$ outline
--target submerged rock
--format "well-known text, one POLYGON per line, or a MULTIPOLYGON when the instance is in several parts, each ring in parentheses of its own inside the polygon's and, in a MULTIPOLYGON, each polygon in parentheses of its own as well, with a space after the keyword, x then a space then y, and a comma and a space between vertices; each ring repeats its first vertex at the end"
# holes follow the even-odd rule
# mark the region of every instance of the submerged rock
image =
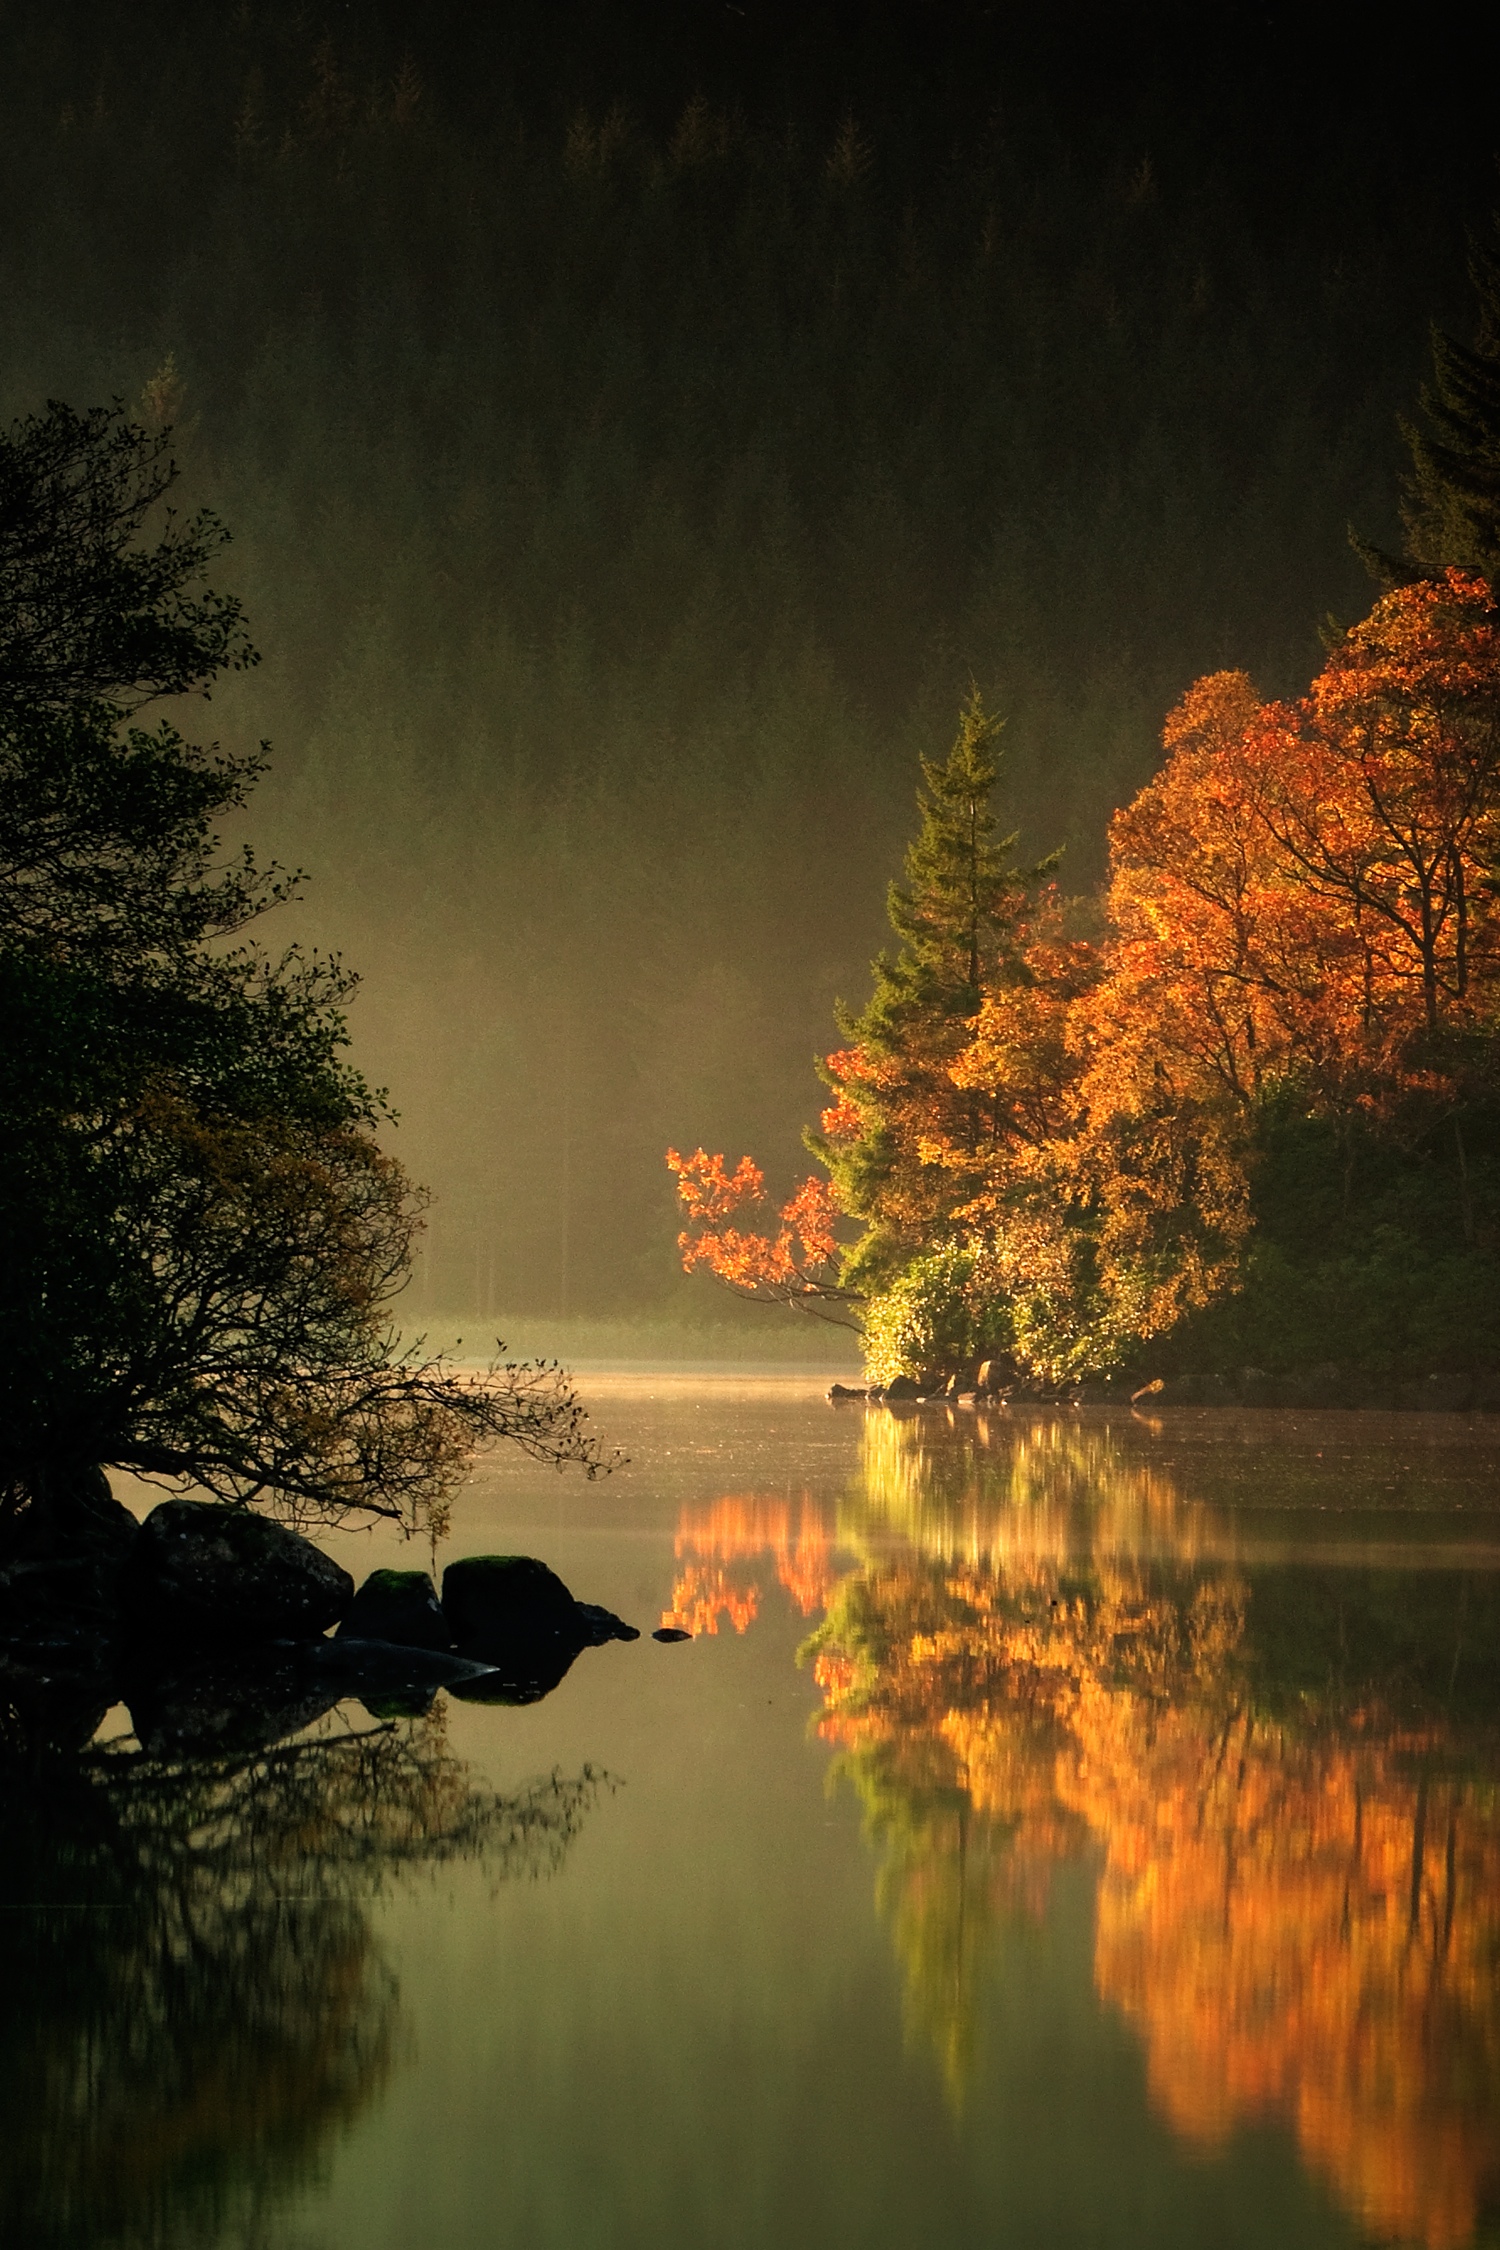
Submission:
POLYGON ((85 1748, 119 1694, 113 1675, 105 1666, 66 1651, 0 1649, 0 1711, 3 1715, 0 1740, 6 1755, 23 1757, 41 1750, 75 1753, 85 1748))
POLYGON ((318 1635, 344 1615, 354 1595, 354 1579, 304 1537, 249 1510, 208 1503, 169 1501, 160 1505, 145 1519, 120 1581, 133 1622, 148 1633, 239 1639, 296 1639, 318 1635))
POLYGON ((433 1650, 451 1650, 454 1638, 429 1573, 415 1570, 377 1569, 359 1587, 337 1630, 340 1637, 433 1650))
POLYGON ((477 1669, 474 1675, 448 1683, 448 1693, 459 1701, 482 1704, 520 1706, 540 1701, 560 1684, 587 1643, 566 1642, 555 1638, 513 1642, 495 1664, 477 1669))
POLYGON ((313 1643, 308 1653, 309 1668, 336 1688, 339 1698, 354 1695, 374 1718, 426 1715, 439 1688, 454 1689, 490 1676, 494 1668, 450 1652, 370 1637, 361 1639, 342 1630, 334 1639, 313 1643))

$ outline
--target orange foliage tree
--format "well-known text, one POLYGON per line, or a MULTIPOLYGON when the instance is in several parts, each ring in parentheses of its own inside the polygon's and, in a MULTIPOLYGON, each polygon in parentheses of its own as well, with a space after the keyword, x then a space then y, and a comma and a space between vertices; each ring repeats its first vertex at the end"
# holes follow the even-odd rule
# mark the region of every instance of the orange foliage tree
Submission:
MULTIPOLYGON (((1500 651, 1489 590, 1482 580, 1455 571, 1387 595, 1335 650, 1301 702, 1263 705, 1241 672, 1198 681, 1166 723, 1164 769, 1113 822, 1103 972, 1069 1006, 1060 1043, 1073 1075, 1048 1055, 1062 1126, 1031 1160, 1031 1192, 1017 1197, 1009 1174, 995 1197, 1000 1245, 1019 1290, 1038 1299, 1034 1351, 1041 1358, 1104 1356, 1167 1330, 1235 1285, 1252 1223, 1257 1123, 1277 1101, 1323 1121, 1346 1154, 1360 1137, 1411 1149, 1446 1122, 1456 1136, 1465 1237, 1475 1238, 1459 1112, 1491 1087, 1500 949, 1494 871, 1500 860, 1500 651)), ((988 1060, 979 1042, 958 1068, 983 1072, 988 1060)))
POLYGON ((904 949, 876 964, 876 992, 823 1070, 835 1097, 810 1143, 832 1178, 798 1190, 774 1233, 752 1235, 726 1224, 762 1187, 754 1165, 672 1157, 694 1225, 683 1255, 752 1294, 873 1296, 868 1322, 906 1286, 974 1290, 974 1258, 1004 1307, 1005 1343, 1022 1363, 1053 1379, 1122 1360, 1237 1289, 1253 1237, 1264 1140, 1277 1117, 1310 1121, 1347 1208, 1357 1155, 1422 1172, 1423 1228, 1435 1239, 1449 1222, 1432 1198, 1446 1192, 1471 1264, 1500 1252, 1500 628, 1486 581, 1453 569, 1388 594, 1339 642, 1300 701, 1263 704, 1242 672, 1197 681, 1166 722, 1163 770, 1111 823, 1106 939, 1099 949, 1070 937, 1046 867, 1017 872, 985 809, 995 775, 992 725, 973 701, 946 766, 924 765, 923 826, 890 909, 904 949), (835 1210, 864 1223, 862 1240, 838 1253, 831 1228, 835 1210), (1467 1122, 1474 1118, 1490 1184, 1476 1201, 1467 1122))
POLYGON ((836 1319, 824 1307, 858 1303, 857 1294, 843 1287, 838 1278, 839 1251, 834 1229, 838 1213, 829 1184, 813 1176, 803 1181, 779 1211, 775 1233, 729 1224, 736 1214, 765 1204, 764 1175, 747 1155, 729 1172, 722 1153, 710 1154, 700 1148, 687 1157, 670 1148, 665 1161, 678 1180, 678 1196, 690 1224, 677 1237, 685 1272, 701 1266, 734 1292, 753 1301, 786 1304, 836 1319))

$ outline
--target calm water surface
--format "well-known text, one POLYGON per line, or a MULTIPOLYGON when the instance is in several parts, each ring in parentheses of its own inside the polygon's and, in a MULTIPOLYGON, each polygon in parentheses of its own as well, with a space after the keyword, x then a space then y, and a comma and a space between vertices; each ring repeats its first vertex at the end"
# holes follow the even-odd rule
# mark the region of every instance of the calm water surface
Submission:
MULTIPOLYGON (((635 2250, 670 2240, 706 2246, 1308 2246, 1387 2242, 1460 2250, 1500 2229, 1500 1435, 1459 1418, 1186 1414, 1141 1418, 831 1410, 807 1383, 661 1383, 592 1381, 595 1417, 632 1464, 594 1487, 501 1462, 463 1497, 447 1553, 529 1550, 642 1628, 677 1619, 695 1639, 587 1650, 552 1696, 523 1709, 440 1702, 426 1721, 342 1711, 274 1751, 201 1768, 142 1760, 121 1708, 83 1759, 53 1761, 27 1800, 6 1888, 5 2203, 29 2244, 248 2243, 308 2250, 635 2250)), ((376 1539, 329 1542, 359 1574, 389 1553, 376 1539)))

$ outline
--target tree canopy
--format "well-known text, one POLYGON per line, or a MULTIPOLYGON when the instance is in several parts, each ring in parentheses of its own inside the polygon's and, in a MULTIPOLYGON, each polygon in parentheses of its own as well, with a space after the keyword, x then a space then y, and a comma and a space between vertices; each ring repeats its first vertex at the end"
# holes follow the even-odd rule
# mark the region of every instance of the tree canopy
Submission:
POLYGON ((81 413, 55 400, 42 413, 0 434, 0 712, 56 711, 96 700, 124 710, 163 695, 205 691, 210 678, 226 666, 245 667, 259 660, 245 632, 239 601, 204 585, 204 572, 229 535, 211 511, 203 508, 183 523, 163 505, 178 476, 168 428, 148 433, 115 409, 100 407, 81 413), (155 542, 140 536, 155 516, 155 542))
MULTIPOLYGON (((1163 769, 1112 822, 1102 941, 1068 939, 1055 897, 1017 883, 977 949, 978 991, 963 990, 964 944, 947 941, 953 984, 929 976, 925 1008, 909 997, 919 972, 878 963, 877 1001, 847 1027, 862 1043, 828 1059, 841 1098, 812 1143, 830 1172, 834 1205, 871 1226, 840 1278, 862 1282, 871 1373, 930 1372, 1003 1345, 1029 1371, 1052 1381, 1161 1354, 1347 1359, 1376 1371, 1476 1367, 1500 1356, 1492 1283, 1500 1240, 1500 643, 1488 581, 1453 567, 1390 592, 1339 641, 1303 697, 1267 703, 1242 672, 1197 681, 1166 721, 1163 769)), ((691 1252, 713 1267, 708 1213, 691 1252)), ((940 947, 902 900, 935 959, 940 947)))
POLYGON ((378 1138, 390 1112, 347 1061, 343 1008, 355 981, 337 962, 266 952, 249 933, 297 879, 221 848, 214 824, 242 808, 264 762, 188 742, 166 721, 149 730, 129 717, 148 694, 201 686, 234 655, 235 605, 182 591, 208 546, 169 536, 142 557, 127 543, 165 487, 161 443, 111 411, 79 417, 57 407, 10 432, 0 554, 24 553, 30 578, 9 588, 0 639, 0 1026, 9 1065, 0 1098, 0 1356, 5 1370, 0 1505, 8 1537, 46 1520, 57 1496, 102 1464, 186 1480, 228 1501, 263 1500, 308 1516, 366 1512, 433 1526, 479 1442, 509 1436, 543 1458, 597 1463, 576 1399, 556 1369, 518 1365, 473 1378, 398 1345, 390 1310, 406 1279, 424 1200, 378 1138), (67 505, 40 511, 35 494, 57 492, 60 448, 70 466, 65 488, 99 532, 99 569, 51 562, 41 536, 72 537, 67 505), (65 590, 39 632, 29 629, 26 584, 65 590))

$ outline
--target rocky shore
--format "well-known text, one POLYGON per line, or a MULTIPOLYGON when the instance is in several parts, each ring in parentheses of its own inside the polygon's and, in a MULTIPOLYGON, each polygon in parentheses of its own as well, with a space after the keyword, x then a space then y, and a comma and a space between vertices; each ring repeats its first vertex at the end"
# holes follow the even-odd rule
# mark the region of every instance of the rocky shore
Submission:
POLYGON ((1276 1373, 1257 1368, 1160 1376, 1144 1370, 1128 1370, 1062 1385, 1023 1378, 1009 1362, 988 1361, 967 1367, 866 1385, 833 1384, 826 1395, 834 1403, 858 1400, 894 1406, 940 1402, 1021 1406, 1209 1407, 1500 1413, 1500 1370, 1477 1374, 1437 1372, 1413 1376, 1376 1373, 1331 1363, 1276 1373))
POLYGON ((165 1757, 243 1752, 281 1738, 351 1697, 377 1718, 422 1714, 441 1688, 465 1700, 513 1704, 537 1700, 559 1682, 583 1649, 640 1635, 606 1608, 578 1600, 547 1564, 527 1556, 471 1555, 448 1565, 439 1589, 425 1570, 378 1569, 361 1584, 297 1532, 246 1509, 180 1500, 162 1502, 141 1522, 111 1494, 102 1472, 89 1472, 29 1552, 24 1542, 0 1570, 0 1701, 25 1710, 56 1739, 86 1742, 109 1707, 124 1701, 143 1751, 165 1757))

